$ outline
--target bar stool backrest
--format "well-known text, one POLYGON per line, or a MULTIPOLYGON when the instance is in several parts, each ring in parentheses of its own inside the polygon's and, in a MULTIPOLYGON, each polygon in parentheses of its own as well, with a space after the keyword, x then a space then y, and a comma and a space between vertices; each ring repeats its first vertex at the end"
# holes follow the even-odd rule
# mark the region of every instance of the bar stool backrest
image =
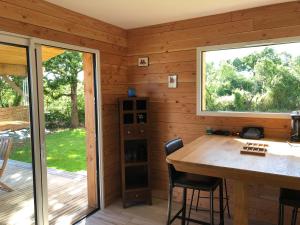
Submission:
MULTIPOLYGON (((171 140, 166 143, 165 146, 165 152, 166 156, 167 156, 183 147, 183 142, 181 138, 178 138, 171 140)), ((176 171, 173 165, 168 163, 168 168, 169 180, 170 184, 172 184, 174 183, 174 179, 179 176, 179 175, 183 173, 181 172, 176 171)))

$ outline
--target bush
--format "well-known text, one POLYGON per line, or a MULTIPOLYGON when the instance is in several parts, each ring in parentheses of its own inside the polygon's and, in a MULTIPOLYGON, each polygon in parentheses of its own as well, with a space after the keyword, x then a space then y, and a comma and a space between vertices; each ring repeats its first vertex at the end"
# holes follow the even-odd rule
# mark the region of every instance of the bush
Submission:
POLYGON ((71 118, 70 114, 67 114, 59 110, 51 110, 46 113, 45 114, 46 128, 51 130, 61 128, 69 128, 71 124, 71 118))

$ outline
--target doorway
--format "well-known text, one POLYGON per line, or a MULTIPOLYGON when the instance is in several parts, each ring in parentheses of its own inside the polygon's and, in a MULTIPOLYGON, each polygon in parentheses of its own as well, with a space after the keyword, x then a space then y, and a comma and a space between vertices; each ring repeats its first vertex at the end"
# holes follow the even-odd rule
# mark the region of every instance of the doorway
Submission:
MULTIPOLYGON (((16 67, 6 75, 1 72, 1 54, 4 53, 0 46, 0 84, 5 84, 6 89, 5 96, 10 98, 10 103, 0 107, 0 128, 2 123, 4 124, 0 130, 0 136, 8 136, 13 142, 5 172, 0 180, 14 187, 20 179, 19 177, 26 179, 27 192, 22 193, 26 198, 14 190, 10 192, 3 192, 0 188, 0 199, 5 201, 7 205, 0 206, 7 209, 5 214, 0 209, 0 224, 19 224, 10 221, 13 216, 22 224, 72 224, 92 212, 100 208, 101 193, 102 187, 100 168, 101 150, 101 120, 99 107, 100 93, 100 86, 97 62, 99 55, 98 51, 37 39, 23 38, 24 46, 16 46, 12 42, 14 48, 20 48, 13 58, 17 59, 23 57, 23 62, 22 66, 26 68, 27 73, 19 74, 16 67), (4 115, 1 110, 12 111, 13 118, 8 118, 7 122, 3 122, 4 115), (20 207, 9 208, 9 204, 15 204, 18 198, 20 207), (27 170, 27 177, 21 174, 27 170), (21 139, 22 145, 16 144, 21 139), (16 165, 20 170, 15 169, 16 165)), ((16 40, 7 35, 0 36, 0 40, 16 40)), ((1 163, 1 149, 0 151, 0 167, 1 163)), ((11 46, 6 44, 2 46, 11 46)))

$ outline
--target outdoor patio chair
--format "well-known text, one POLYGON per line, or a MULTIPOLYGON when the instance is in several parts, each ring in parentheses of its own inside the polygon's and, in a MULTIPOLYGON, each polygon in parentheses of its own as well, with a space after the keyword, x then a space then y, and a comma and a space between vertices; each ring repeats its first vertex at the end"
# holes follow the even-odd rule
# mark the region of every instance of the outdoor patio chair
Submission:
MULTIPOLYGON (((10 152, 12 148, 12 142, 10 138, 8 137, 0 137, 0 179, 4 173, 8 160, 10 152)), ((0 190, 8 191, 9 192, 13 191, 13 189, 12 189, 2 182, 0 181, 0 190)))

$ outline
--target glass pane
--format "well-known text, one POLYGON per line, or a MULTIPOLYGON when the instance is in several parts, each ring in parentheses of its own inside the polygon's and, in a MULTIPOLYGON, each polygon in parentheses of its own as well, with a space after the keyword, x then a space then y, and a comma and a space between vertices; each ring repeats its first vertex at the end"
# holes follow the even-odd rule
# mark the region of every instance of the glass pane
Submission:
POLYGON ((284 113, 298 110, 300 106, 300 97, 298 93, 300 92, 300 43, 289 43, 285 44, 276 44, 261 46, 209 51, 203 52, 202 57, 202 110, 207 111, 225 111, 248 112, 265 112, 284 113))
POLYGON ((44 85, 44 104, 46 135, 45 142, 47 159, 48 199, 49 224, 71 224, 98 207, 96 165, 95 118, 93 58, 92 54, 69 50, 43 46, 42 51, 44 77, 43 81, 44 85), (90 160, 87 165, 87 158, 90 160))
POLYGON ((0 224, 35 224, 34 192, 33 177, 31 137, 30 122, 30 114, 29 89, 27 63, 27 49, 24 47, 20 47, 0 44, 0 49, 0 224))

